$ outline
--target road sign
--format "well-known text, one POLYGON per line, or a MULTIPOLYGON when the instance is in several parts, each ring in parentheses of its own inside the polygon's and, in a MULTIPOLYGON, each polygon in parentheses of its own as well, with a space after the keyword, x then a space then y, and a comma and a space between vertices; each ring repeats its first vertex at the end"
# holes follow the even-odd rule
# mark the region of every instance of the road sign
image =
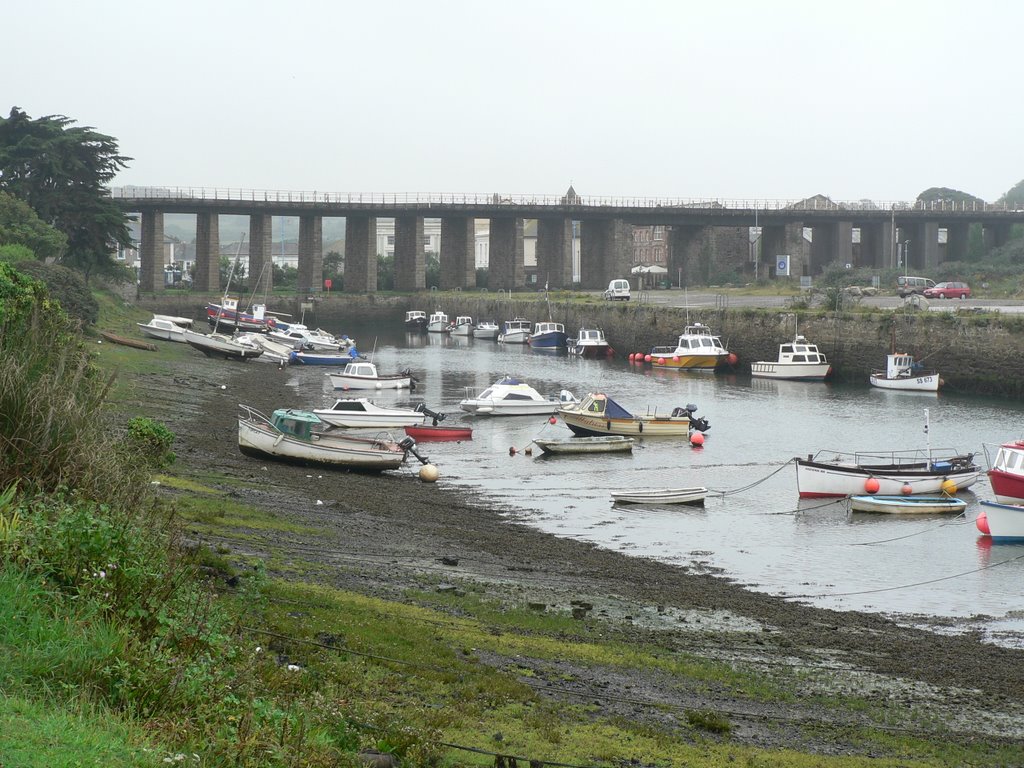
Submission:
POLYGON ((779 255, 775 257, 776 265, 776 276, 789 276, 790 272, 790 255, 779 255))

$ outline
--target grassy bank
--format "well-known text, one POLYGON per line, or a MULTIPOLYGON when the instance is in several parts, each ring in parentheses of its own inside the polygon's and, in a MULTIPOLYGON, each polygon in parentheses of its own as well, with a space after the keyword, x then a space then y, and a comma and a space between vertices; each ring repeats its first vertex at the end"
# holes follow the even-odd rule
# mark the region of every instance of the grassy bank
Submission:
MULTIPOLYGON (((521 591, 498 595, 471 579, 425 572, 394 599, 331 587, 321 577, 325 569, 363 569, 366 561, 301 559, 281 542, 316 538, 325 532, 239 499, 265 482, 220 473, 171 456, 172 445, 158 423, 132 420, 183 404, 146 402, 134 385, 149 376, 173 377, 192 349, 167 343, 157 354, 78 339, 64 326, 46 328, 0 338, 9 366, 3 394, 5 410, 18 404, 19 424, 3 427, 27 444, 3 454, 0 512, 0 766, 88 765, 338 766, 367 764, 496 765, 498 756, 576 765, 839 766, 1013 764, 1018 746, 959 739, 921 713, 824 684, 804 667, 715 661, 656 632, 639 634, 625 621, 575 617, 568 608, 538 610, 521 591), (779 744, 843 742, 843 748, 807 750, 749 746, 739 732, 752 714, 779 744), (636 679, 655 675, 674 696, 638 688, 629 696, 604 691, 595 681, 636 679), (697 705, 709 691, 733 705, 712 709, 697 705)), ((125 332, 145 316, 105 299, 100 327, 125 332)), ((201 410, 202 391, 188 391, 188 407, 201 410)), ((716 643, 742 641, 709 629, 716 643)))

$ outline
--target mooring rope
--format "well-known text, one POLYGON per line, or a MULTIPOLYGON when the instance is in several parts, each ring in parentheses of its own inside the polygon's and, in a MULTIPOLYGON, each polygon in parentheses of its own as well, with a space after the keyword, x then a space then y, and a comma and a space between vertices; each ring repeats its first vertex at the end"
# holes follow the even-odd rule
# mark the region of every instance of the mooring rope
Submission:
POLYGON ((777 474, 795 461, 795 459, 791 459, 786 462, 774 470, 766 476, 747 485, 735 489, 727 490, 708 489, 710 493, 723 497, 743 492, 755 487, 765 482, 772 477, 777 474))

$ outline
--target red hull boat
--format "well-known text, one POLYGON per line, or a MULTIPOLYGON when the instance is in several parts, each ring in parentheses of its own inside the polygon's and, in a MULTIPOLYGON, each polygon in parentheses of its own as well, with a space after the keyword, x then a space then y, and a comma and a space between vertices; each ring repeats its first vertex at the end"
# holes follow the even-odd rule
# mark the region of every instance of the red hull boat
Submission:
POLYGON ((407 435, 418 441, 451 441, 472 439, 472 427, 464 427, 433 425, 425 425, 408 426, 404 428, 407 435))

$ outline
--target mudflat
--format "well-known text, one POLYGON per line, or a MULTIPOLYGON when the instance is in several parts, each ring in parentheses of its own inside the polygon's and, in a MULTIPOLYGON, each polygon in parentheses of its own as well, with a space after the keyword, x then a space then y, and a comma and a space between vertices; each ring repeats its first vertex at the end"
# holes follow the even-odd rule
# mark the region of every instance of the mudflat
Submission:
MULTIPOLYGON (((757 746, 786 747, 824 754, 865 754, 863 745, 845 735, 853 727, 878 725, 861 712, 848 709, 823 710, 806 700, 813 694, 857 695, 882 709, 895 730, 960 741, 1024 746, 1024 650, 994 645, 946 620, 924 630, 876 614, 820 609, 750 590, 715 574, 713 568, 681 567, 630 556, 540 532, 517 521, 518 514, 446 483, 442 449, 422 444, 424 454, 436 453, 441 479, 435 485, 418 480, 415 460, 402 470, 378 475, 297 467, 244 457, 237 449, 237 404, 244 403, 263 409, 310 406, 287 382, 287 373, 265 363, 231 363, 193 357, 165 372, 135 376, 132 407, 167 424, 176 433, 177 473, 220 487, 238 501, 270 511, 306 533, 243 531, 206 541, 240 555, 304 562, 303 578, 382 598, 408 601, 408 590, 423 589, 424 575, 451 591, 471 587, 486 597, 539 610, 571 612, 580 622, 600 623, 614 640, 643 643, 756 671, 791 693, 768 701, 653 671, 625 674, 614 666, 545 661, 531 670, 535 680, 552 682, 541 694, 573 703, 589 701, 608 713, 655 724, 667 717, 665 707, 680 706, 723 713, 733 725, 732 740, 757 746)), ((530 658, 484 658, 485 662, 507 669, 531 669, 530 658)))

